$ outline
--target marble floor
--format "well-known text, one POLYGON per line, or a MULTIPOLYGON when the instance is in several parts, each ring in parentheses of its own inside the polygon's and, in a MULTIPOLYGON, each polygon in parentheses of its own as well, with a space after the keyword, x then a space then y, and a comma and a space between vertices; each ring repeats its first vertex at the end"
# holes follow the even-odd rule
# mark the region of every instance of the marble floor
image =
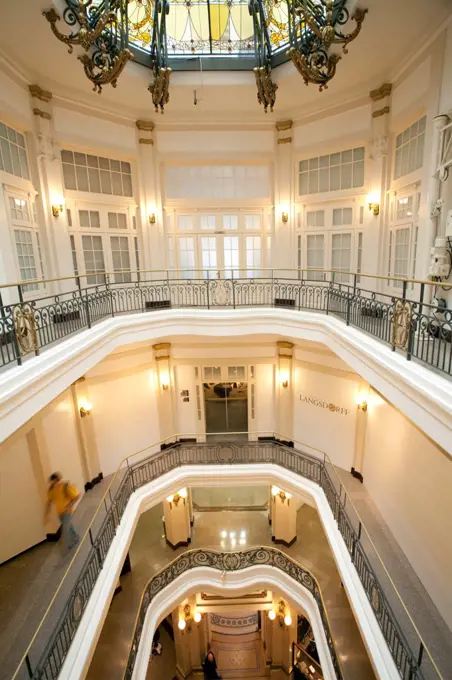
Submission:
MULTIPOLYGON (((155 572, 186 549, 173 550, 167 546, 162 531, 162 509, 159 504, 140 517, 130 551, 132 571, 122 578, 122 592, 115 596, 108 614, 87 676, 88 680, 121 680, 128 655, 138 605, 145 585, 155 572)), ((298 537, 296 543, 285 551, 313 572, 320 584, 330 620, 333 636, 346 680, 374 680, 375 676, 346 595, 341 583, 332 554, 317 513, 313 508, 305 505, 299 509, 297 520, 298 537)), ((234 512, 196 513, 191 548, 206 547, 225 550, 231 549, 227 542, 222 545, 221 530, 247 532, 247 546, 258 545, 272 545, 267 513, 254 511, 234 512)))

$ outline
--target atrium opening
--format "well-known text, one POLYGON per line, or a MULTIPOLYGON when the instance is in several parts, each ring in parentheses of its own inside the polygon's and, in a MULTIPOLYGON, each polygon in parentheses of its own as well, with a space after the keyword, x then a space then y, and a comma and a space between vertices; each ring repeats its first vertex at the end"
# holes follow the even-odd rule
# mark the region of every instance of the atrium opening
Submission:
POLYGON ((0 24, 0 659, 0 680, 289 680, 452 680, 452 140, 452 4, 448 0, 35 0, 5 3, 0 24))

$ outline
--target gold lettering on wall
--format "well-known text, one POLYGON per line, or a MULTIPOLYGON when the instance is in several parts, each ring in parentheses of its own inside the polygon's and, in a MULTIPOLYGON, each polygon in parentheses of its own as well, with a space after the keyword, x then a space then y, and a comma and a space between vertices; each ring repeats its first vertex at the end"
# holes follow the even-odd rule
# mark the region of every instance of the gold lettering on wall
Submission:
POLYGON ((347 416, 349 413, 349 409, 345 408, 323 400, 312 397, 305 396, 300 394, 300 401, 317 407, 326 409, 332 413, 336 413, 347 416))

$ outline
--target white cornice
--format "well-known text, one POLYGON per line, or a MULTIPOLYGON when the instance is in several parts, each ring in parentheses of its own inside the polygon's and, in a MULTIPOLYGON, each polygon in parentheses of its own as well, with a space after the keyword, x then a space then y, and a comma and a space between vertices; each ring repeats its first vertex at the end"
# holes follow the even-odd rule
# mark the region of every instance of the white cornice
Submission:
POLYGON ((0 441, 9 436, 72 383, 118 347, 142 341, 156 342, 161 338, 191 335, 199 337, 201 343, 207 338, 222 338, 258 335, 279 335, 292 341, 308 340, 324 344, 380 393, 450 455, 452 454, 452 387, 449 381, 418 363, 407 361, 404 355, 391 351, 390 347, 333 317, 313 312, 293 312, 286 310, 256 308, 233 310, 171 310, 111 318, 98 324, 94 328, 78 333, 38 356, 31 358, 21 367, 9 368, 0 377, 0 441))

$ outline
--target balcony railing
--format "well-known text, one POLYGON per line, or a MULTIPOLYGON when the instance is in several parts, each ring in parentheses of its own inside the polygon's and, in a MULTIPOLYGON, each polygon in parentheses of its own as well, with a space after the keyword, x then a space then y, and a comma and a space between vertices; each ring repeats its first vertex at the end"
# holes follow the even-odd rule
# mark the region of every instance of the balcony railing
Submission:
POLYGON ((254 438, 264 435, 257 441, 202 443, 190 443, 186 440, 194 435, 176 435, 123 460, 113 478, 45 614, 14 675, 12 680, 56 680, 60 671, 124 514, 129 499, 135 490, 177 468, 192 465, 251 465, 274 464, 312 481, 323 490, 337 526, 402 680, 445 680, 426 645, 360 517, 350 497, 345 490, 331 462, 326 454, 315 457, 287 444, 288 438, 275 433, 251 433, 254 438), (160 448, 164 450, 149 454, 160 448))
POLYGON ((0 286, 4 298, 14 296, 17 300, 9 304, 0 303, 0 366, 20 364, 27 355, 39 354, 41 350, 81 330, 90 328, 99 321, 115 316, 175 308, 234 309, 252 307, 288 309, 294 311, 312 311, 334 316, 385 343, 393 350, 404 352, 408 360, 414 358, 448 376, 452 374, 452 310, 430 303, 438 283, 403 279, 391 279, 354 273, 320 270, 255 271, 233 271, 219 272, 210 270, 201 272, 189 270, 171 271, 159 272, 125 272, 97 275, 102 284, 82 286, 83 281, 92 277, 81 276, 42 282, 30 282, 0 286), (57 285, 66 292, 38 297, 29 288, 45 284, 49 288, 57 285))
POLYGON ((278 549, 266 546, 259 546, 236 552, 221 552, 205 549, 197 549, 188 551, 179 556, 150 579, 146 586, 141 600, 126 669, 122 680, 132 680, 133 673, 138 652, 147 612, 154 598, 164 589, 171 586, 176 579, 184 573, 198 567, 209 568, 225 572, 231 572, 240 571, 251 567, 267 565, 281 571, 300 584, 311 593, 318 607, 332 663, 337 680, 345 680, 334 643, 327 612, 318 581, 309 570, 278 549))

